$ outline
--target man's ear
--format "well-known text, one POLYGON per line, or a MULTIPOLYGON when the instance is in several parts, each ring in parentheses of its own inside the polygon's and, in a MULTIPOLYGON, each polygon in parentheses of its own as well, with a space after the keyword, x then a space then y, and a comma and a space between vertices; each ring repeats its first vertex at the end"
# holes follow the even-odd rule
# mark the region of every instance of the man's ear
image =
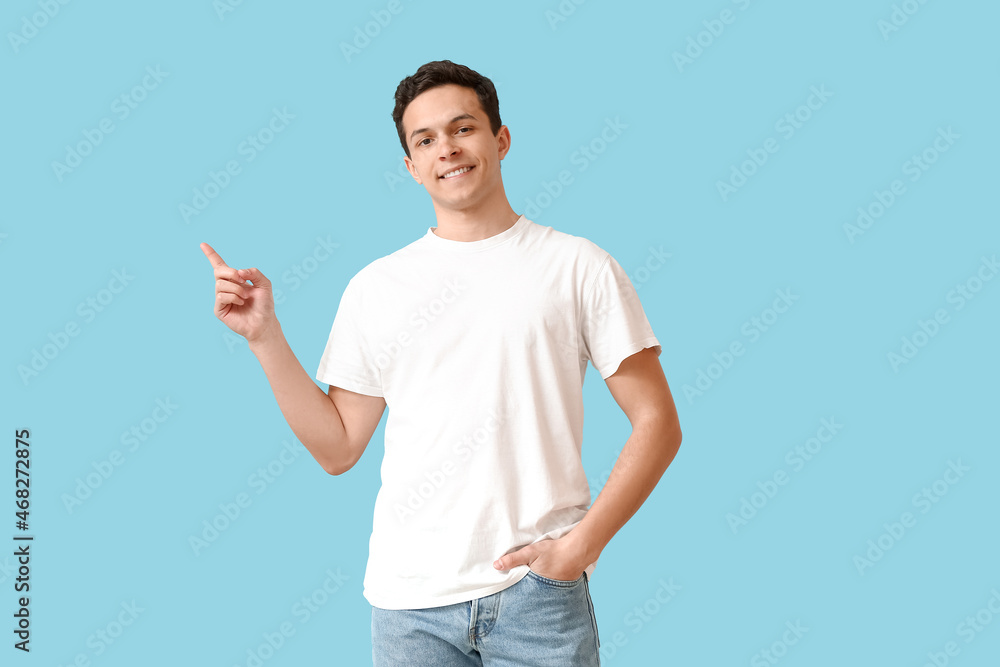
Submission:
POLYGON ((499 148, 499 159, 502 161, 509 150, 511 145, 511 139, 508 127, 506 125, 502 125, 496 136, 499 148))
POLYGON ((404 162, 407 169, 411 175, 418 184, 422 184, 422 181, 417 171, 415 166, 409 156, 404 156, 404 162))

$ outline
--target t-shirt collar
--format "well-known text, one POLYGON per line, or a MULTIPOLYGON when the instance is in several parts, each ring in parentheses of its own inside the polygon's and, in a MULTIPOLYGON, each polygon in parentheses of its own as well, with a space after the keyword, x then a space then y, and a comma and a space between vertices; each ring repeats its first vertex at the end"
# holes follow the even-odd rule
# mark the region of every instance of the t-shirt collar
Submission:
POLYGON ((467 252, 481 251, 495 246, 508 240, 521 233, 529 223, 526 217, 522 214, 514 224, 506 230, 487 238, 474 241, 458 241, 439 237, 433 231, 437 227, 429 227, 424 237, 425 242, 437 248, 454 251, 467 252))

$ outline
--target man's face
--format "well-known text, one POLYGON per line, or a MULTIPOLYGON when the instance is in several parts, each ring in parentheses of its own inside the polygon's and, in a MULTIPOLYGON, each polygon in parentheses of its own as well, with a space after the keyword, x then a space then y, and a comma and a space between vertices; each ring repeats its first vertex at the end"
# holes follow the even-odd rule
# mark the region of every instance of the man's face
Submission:
POLYGON ((404 158, 406 166, 417 182, 424 185, 437 207, 453 210, 471 209, 502 189, 500 163, 510 146, 509 130, 504 125, 496 136, 492 134, 488 119, 474 90, 467 87, 449 84, 427 90, 413 99, 404 111, 402 122, 411 156, 404 158))

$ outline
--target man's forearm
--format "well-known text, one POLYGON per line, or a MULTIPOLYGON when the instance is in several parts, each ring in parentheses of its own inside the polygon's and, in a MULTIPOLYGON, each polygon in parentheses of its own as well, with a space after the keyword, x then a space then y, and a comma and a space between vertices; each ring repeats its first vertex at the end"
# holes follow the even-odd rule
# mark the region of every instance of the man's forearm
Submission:
POLYGON ((338 457, 342 458, 346 435, 341 417, 334 403, 310 377, 292 351, 279 326, 276 322, 273 330, 259 340, 250 341, 250 348, 262 366, 283 415, 296 436, 326 471, 335 470, 338 457))
POLYGON ((643 504, 675 457, 681 443, 681 433, 676 419, 656 418, 637 423, 617 460, 605 485, 581 521, 566 537, 577 544, 585 564, 594 562, 612 538, 643 504))

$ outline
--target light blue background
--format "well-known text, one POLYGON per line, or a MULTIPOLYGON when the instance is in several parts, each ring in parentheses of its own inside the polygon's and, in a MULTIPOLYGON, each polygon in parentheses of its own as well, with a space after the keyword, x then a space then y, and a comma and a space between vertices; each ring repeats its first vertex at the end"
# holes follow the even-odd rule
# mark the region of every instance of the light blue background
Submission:
MULTIPOLYGON (((426 61, 448 57, 492 78, 514 143, 503 166, 509 199, 518 212, 543 203, 535 222, 594 240, 629 271, 663 351, 661 360, 679 410, 685 443, 652 496, 605 550, 591 585, 606 665, 758 665, 795 622, 809 630, 779 659, 779 665, 921 665, 952 640, 961 651, 948 664, 987 665, 1000 653, 1000 617, 966 640, 957 627, 998 591, 997 333, 1000 280, 989 280, 961 310, 947 296, 996 254, 998 5, 984 1, 903 3, 916 12, 889 34, 878 27, 893 16, 893 2, 563 3, 566 21, 551 22, 559 2, 409 2, 349 61, 341 50, 387 3, 245 2, 220 16, 210 0, 179 3, 69 2, 22 44, 10 40, 42 5, 18 0, 3 9, 3 209, 0 254, 5 289, 4 467, 13 466, 13 430, 32 431, 32 653, 12 649, 13 558, 0 559, 5 664, 69 665, 80 653, 94 665, 240 665, 285 621, 296 631, 263 665, 370 665, 370 607, 361 595, 385 422, 355 470, 329 477, 304 451, 258 494, 249 478, 294 440, 255 358, 213 315, 213 271, 197 245, 207 240, 231 266, 260 268, 285 295, 276 311, 292 349, 313 376, 344 287, 360 267, 420 237, 435 220, 424 189, 397 176, 402 154, 390 116, 396 83, 426 61), (716 185, 771 136, 780 148, 725 202, 716 185), (178 210, 231 159, 243 170, 189 223, 178 210), (243 491, 253 503, 197 556, 188 541, 243 491), (61 182, 51 165, 108 117, 115 129, 61 182), (725 518, 779 470, 790 480, 735 533, 725 518), (844 228, 898 178, 907 190, 852 244, 844 228), (950 317, 909 362, 894 368, 888 357, 940 308, 950 317), (275 107, 295 117, 251 163, 237 150, 241 142, 267 125, 275 107), (63 498, 117 449, 125 461, 71 512, 63 498), (879 560, 860 570, 855 560, 907 510, 917 519, 879 560), (742 328, 784 289, 799 299, 752 343, 742 328), (800 471, 785 455, 815 435, 825 417, 844 426, 800 471), (179 407, 133 452, 119 440, 167 398, 179 407), (960 137, 914 182, 903 164, 932 145, 940 127, 960 137), (912 500, 959 460, 970 469, 924 514, 912 500), (583 172, 573 156, 615 118, 628 127, 583 172), (111 104, 142 82, 147 66, 169 74, 122 120, 111 104), (322 586, 328 569, 347 579, 304 624, 293 605, 322 586), (789 138, 774 124, 806 103, 813 85, 833 93, 789 138), (91 320, 77 309, 124 269, 133 279, 91 320), (18 373, 70 322, 81 327, 35 376, 18 373), (340 246, 300 284, 288 273, 315 251, 318 236, 340 246), (110 646, 95 639, 132 601, 143 611, 110 646), (538 198, 564 168, 574 179, 555 199, 538 198), (709 367, 735 340, 746 350, 726 369, 709 367), (674 61, 700 34, 707 47, 683 68, 674 61), (702 396, 689 394, 701 370, 716 376, 702 396), (655 601, 662 581, 682 587, 666 604, 655 601), (666 264, 647 272, 653 249, 671 254, 666 264), (727 8, 731 24, 711 24, 727 8)), ((629 434, 628 423, 592 366, 586 384, 585 465, 597 491, 629 434)), ((7 534, 15 534, 10 480, 0 490, 7 534)))

